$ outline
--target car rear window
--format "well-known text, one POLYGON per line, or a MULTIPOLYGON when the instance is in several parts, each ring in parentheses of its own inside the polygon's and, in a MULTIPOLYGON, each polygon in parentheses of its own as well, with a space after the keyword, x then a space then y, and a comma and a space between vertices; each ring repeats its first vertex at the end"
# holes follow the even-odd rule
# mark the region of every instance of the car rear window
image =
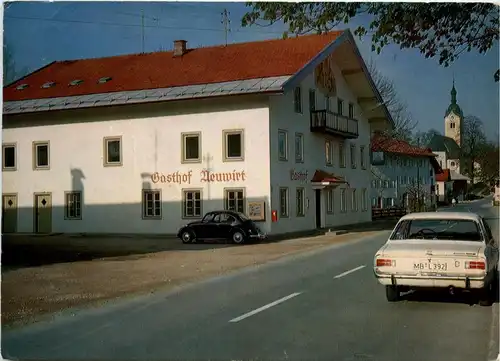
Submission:
POLYGON ((472 220, 452 219, 416 219, 414 220, 407 220, 399 223, 391 236, 392 240, 418 239, 435 240, 449 240, 453 241, 457 240, 470 241, 482 241, 481 233, 478 226, 477 222, 472 220))

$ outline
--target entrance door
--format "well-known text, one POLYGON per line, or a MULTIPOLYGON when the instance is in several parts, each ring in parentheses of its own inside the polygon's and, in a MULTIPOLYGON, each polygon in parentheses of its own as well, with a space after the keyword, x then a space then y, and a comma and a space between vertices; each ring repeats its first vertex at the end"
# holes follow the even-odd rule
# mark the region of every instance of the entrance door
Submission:
POLYGON ((52 210, 51 193, 39 193, 35 195, 35 209, 34 219, 35 233, 51 233, 52 227, 52 210))
POLYGON ((315 197, 316 217, 316 228, 321 228, 321 190, 317 189, 315 191, 315 197))
POLYGON ((4 194, 2 198, 2 233, 14 233, 17 231, 18 211, 17 207, 18 203, 16 194, 4 194))

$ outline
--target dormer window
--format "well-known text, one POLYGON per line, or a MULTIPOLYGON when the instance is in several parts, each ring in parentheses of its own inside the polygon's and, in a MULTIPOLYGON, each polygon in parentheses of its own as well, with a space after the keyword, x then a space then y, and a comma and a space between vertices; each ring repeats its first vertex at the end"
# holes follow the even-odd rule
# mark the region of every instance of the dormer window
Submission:
POLYGON ((21 90, 25 89, 30 85, 26 84, 21 84, 17 86, 16 89, 17 90, 21 90))
POLYGON ((107 82, 111 80, 113 78, 109 77, 103 77, 99 79, 98 82, 100 84, 106 83, 107 82))
POLYGON ((42 87, 42 88, 46 88, 44 89, 49 88, 54 86, 57 84, 54 82, 47 82, 43 84, 42 87))
POLYGON ((69 86, 75 86, 80 84, 83 83, 83 80, 77 79, 72 81, 69 84, 69 86))

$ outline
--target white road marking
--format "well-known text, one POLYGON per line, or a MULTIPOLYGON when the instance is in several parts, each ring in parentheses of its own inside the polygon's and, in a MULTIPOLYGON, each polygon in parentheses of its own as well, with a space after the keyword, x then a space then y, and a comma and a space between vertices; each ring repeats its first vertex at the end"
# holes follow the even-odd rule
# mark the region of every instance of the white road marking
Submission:
POLYGON ((230 320, 229 322, 232 323, 238 322, 249 317, 261 312, 272 307, 284 302, 301 294, 303 292, 296 292, 298 293, 293 293, 287 296, 254 310, 235 318, 230 320))
POLYGON ((342 277, 359 270, 364 268, 367 265, 362 265, 347 271, 335 276, 334 278, 337 279, 342 277))

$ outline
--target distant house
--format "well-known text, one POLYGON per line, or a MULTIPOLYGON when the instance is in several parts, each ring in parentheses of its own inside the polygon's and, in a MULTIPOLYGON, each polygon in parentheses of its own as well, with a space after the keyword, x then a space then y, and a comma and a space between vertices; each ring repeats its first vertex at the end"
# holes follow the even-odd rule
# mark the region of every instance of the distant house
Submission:
POLYGON ((420 197, 427 205, 435 204, 435 176, 443 171, 436 160, 436 155, 430 149, 415 147, 404 141, 390 138, 384 135, 375 133, 372 138, 371 149, 373 155, 371 165, 372 174, 371 203, 373 208, 406 207, 410 198, 420 197))
POLYGON ((370 135, 372 130, 393 128, 393 122, 371 77, 349 30, 318 35, 190 49, 184 40, 175 41, 173 51, 54 62, 5 87, 3 115, 3 176, 4 232, 123 233, 174 233, 186 222, 199 219, 208 211, 225 208, 243 212, 257 221, 264 231, 274 234, 370 221, 370 135))

